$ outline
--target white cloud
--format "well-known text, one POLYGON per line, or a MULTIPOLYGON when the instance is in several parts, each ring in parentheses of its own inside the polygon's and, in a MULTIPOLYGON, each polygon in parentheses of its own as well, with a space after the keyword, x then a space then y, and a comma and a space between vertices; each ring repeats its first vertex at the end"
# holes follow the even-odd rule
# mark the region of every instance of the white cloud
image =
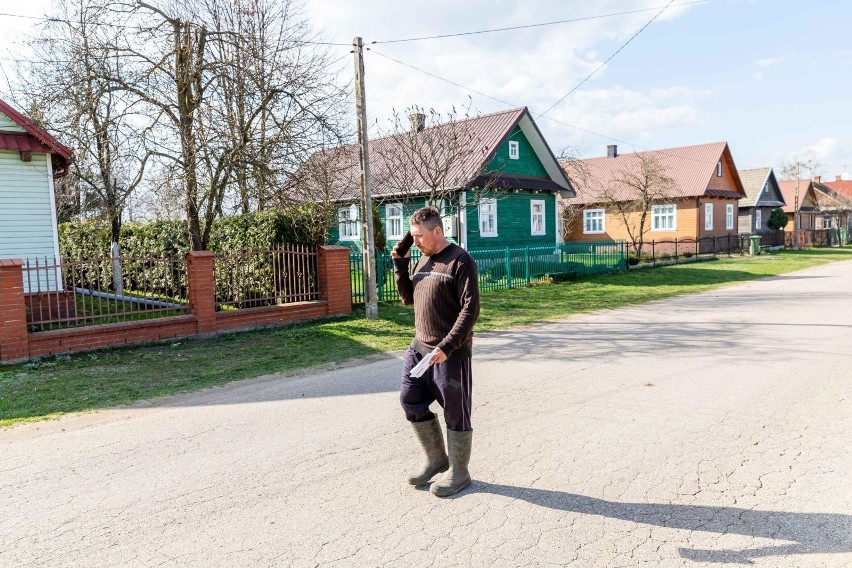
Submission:
POLYGON ((612 136, 615 132, 619 138, 640 144, 663 131, 693 128, 704 123, 708 116, 700 104, 712 95, 706 91, 697 91, 683 87, 674 87, 643 92, 620 87, 600 89, 579 92, 564 106, 556 109, 548 116, 576 127, 572 128, 544 119, 537 119, 539 125, 545 132, 545 138, 565 141, 584 155, 598 155, 605 144, 613 143, 602 137, 592 135, 577 128, 601 134, 612 136))
MULTIPOLYGON (((542 112, 564 96, 602 63, 621 44, 628 39, 658 11, 659 0, 601 0, 569 11, 574 18, 641 10, 632 14, 503 32, 412 42, 374 44, 364 57, 369 119, 387 127, 392 108, 400 111, 415 104, 445 112, 452 106, 464 105, 471 96, 475 110, 483 113, 506 109, 506 105, 485 96, 475 94, 380 56, 388 56, 445 79, 517 106, 528 105, 533 112, 542 112)), ((348 42, 358 34, 368 42, 516 26, 566 19, 565 4, 545 0, 534 0, 521 4, 507 0, 473 0, 462 3, 452 0, 436 0, 427 6, 414 0, 400 0, 392 4, 375 0, 353 3, 340 0, 313 0, 308 4, 309 16, 324 29, 329 42, 348 42)), ((576 107, 570 102, 608 73, 604 66, 589 82, 553 111, 575 123, 580 115, 564 111, 576 107)), ((681 6, 668 9, 657 21, 676 19, 696 6, 681 6)), ((335 58, 346 47, 332 47, 335 58)), ((691 122, 696 118, 686 113, 680 118, 691 122)), ((639 127, 640 118, 636 116, 628 121, 639 127)))
POLYGON ((839 139, 826 137, 821 139, 815 143, 787 153, 786 159, 791 162, 812 159, 818 162, 825 161, 833 157, 838 149, 839 139))
POLYGON ((779 57, 771 57, 767 58, 764 58, 757 61, 756 64, 759 67, 768 67, 779 63, 783 61, 783 58, 779 57))

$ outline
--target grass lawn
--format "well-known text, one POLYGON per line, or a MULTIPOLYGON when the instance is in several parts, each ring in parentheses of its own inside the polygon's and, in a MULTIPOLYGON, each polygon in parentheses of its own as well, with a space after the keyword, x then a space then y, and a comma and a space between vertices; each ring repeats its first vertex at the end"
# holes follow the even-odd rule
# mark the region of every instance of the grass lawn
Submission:
MULTIPOLYGON (((366 320, 359 305, 352 316, 290 327, 234 334, 206 340, 179 340, 171 343, 52 357, 23 364, 0 366, 0 427, 54 417, 68 412, 87 411, 194 390, 271 373, 292 373, 317 365, 328 365, 383 352, 402 349, 410 342, 413 332, 413 310, 398 303, 382 303, 379 320, 366 320)), ((781 274, 839 260, 852 260, 852 246, 842 248, 781 251, 756 257, 736 257, 671 266, 633 270, 627 273, 585 277, 573 282, 483 293, 477 331, 496 330, 601 309, 610 309, 781 274)))

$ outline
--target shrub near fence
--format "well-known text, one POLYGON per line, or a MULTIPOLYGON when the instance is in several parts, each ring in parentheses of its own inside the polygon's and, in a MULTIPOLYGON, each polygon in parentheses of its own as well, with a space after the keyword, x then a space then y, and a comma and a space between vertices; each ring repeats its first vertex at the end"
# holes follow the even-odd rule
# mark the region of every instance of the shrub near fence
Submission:
MULTIPOLYGON (((266 250, 285 244, 315 245, 323 239, 317 232, 316 214, 308 206, 304 208, 294 206, 286 209, 264 211, 258 214, 230 216, 213 221, 208 248, 215 252, 232 252, 252 250, 266 250)), ((122 225, 119 240, 121 256, 181 258, 190 249, 186 222, 165 220, 147 223, 126 223, 122 225)), ((59 240, 60 254, 63 259, 90 259, 110 256, 110 225, 102 221, 89 221, 64 223, 59 226, 59 240)))
MULTIPOLYGON (((513 247, 468 250, 477 263, 480 291, 498 290, 531 285, 536 282, 546 281, 553 277, 571 277, 580 275, 621 271, 626 270, 626 251, 624 242, 601 241, 601 242, 566 243, 545 246, 513 247)), ((377 273, 378 301, 398 300, 398 296, 394 279, 392 259, 388 253, 380 253, 377 257, 377 273)), ((353 303, 364 303, 362 260, 362 254, 349 254, 352 278, 353 303)), ((412 268, 421 255, 415 247, 412 251, 412 268)))
POLYGON ((251 251, 218 255, 215 261, 215 284, 217 304, 217 310, 277 305, 303 301, 315 300, 319 297, 318 283, 317 252, 315 248, 301 245, 280 246, 267 251, 251 251))
MULTIPOLYGON (((13 361, 53 354, 181 337, 352 313, 348 249, 336 246, 322 246, 317 250, 300 247, 260 256, 269 260, 270 271, 263 273, 271 281, 265 284, 258 278, 236 286, 237 291, 263 289, 259 296, 230 295, 230 309, 218 310, 216 279, 214 275, 215 254, 207 251, 193 251, 177 260, 148 259, 136 265, 134 259, 121 259, 126 281, 142 288, 127 287, 120 295, 109 287, 101 287, 103 271, 111 266, 101 258, 81 267, 78 263, 27 266, 25 279, 24 261, 17 259, 0 259, 0 352, 0 362, 13 361), (163 282, 144 275, 150 267, 150 274, 181 274, 172 284, 174 292, 164 292, 163 282)), ((222 269, 237 266, 247 259, 231 256, 222 269)))

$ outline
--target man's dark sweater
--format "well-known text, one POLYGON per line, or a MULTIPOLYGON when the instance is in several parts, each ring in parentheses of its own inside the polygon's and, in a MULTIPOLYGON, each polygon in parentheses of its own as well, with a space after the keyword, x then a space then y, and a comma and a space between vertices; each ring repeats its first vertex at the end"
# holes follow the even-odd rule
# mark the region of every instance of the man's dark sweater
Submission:
POLYGON ((414 304, 416 336, 411 346, 423 355, 438 347, 448 358, 455 352, 469 355, 471 351, 473 328, 479 314, 479 297, 477 268, 474 260, 465 250, 451 243, 436 255, 421 257, 415 267, 413 275, 409 276, 409 258, 394 259, 396 282, 400 297, 406 305, 414 304))

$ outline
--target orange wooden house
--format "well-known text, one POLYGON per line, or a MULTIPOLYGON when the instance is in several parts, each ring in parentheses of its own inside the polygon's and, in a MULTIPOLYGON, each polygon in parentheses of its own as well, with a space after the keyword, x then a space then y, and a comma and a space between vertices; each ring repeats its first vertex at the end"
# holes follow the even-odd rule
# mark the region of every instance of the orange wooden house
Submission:
POLYGON ((577 194, 574 198, 562 200, 562 206, 574 208, 573 222, 564 231, 567 241, 632 240, 630 235, 637 236, 642 207, 633 205, 639 191, 624 184, 624 179, 641 177, 649 162, 658 165, 659 176, 667 179, 664 193, 655 195, 646 216, 644 241, 667 241, 732 236, 738 234, 738 201, 746 195, 727 142, 714 143, 619 155, 616 146, 609 146, 607 157, 561 162, 577 194), (615 207, 615 202, 630 203, 632 211, 624 215, 615 207), (624 220, 633 225, 629 232, 624 220))
POLYGON ((787 232, 794 232, 794 227, 802 230, 816 230, 816 220, 819 209, 818 200, 811 180, 783 180, 779 183, 785 202, 784 211, 788 217, 788 223, 783 230, 787 232), (798 222, 794 219, 798 213, 798 222))

